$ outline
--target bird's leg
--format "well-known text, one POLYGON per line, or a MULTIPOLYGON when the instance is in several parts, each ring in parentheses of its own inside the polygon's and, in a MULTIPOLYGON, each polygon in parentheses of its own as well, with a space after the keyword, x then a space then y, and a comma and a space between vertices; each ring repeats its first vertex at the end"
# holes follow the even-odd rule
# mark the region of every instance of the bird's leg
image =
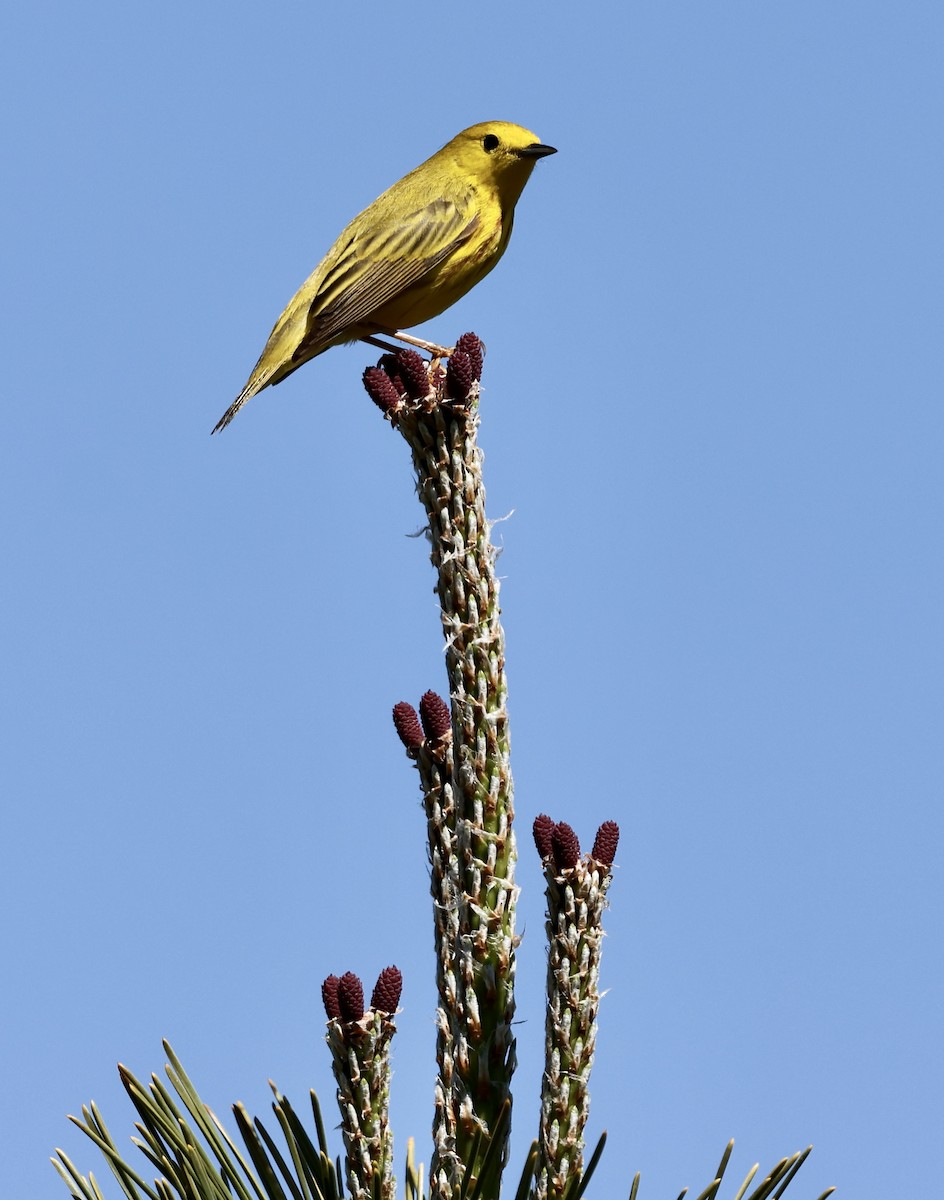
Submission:
POLYGON ((381 349, 391 354, 395 354, 398 348, 388 342, 384 341, 377 337, 369 335, 364 335, 358 339, 364 343, 381 349))
POLYGON ((454 347, 443 347, 425 340, 413 337, 400 331, 394 331, 388 334, 396 340, 404 342, 428 353, 435 360, 449 357, 454 352, 454 347))
MULTIPOLYGON (((380 327, 376 332, 393 339, 407 344, 428 353, 434 362, 443 358, 447 358, 452 354, 454 347, 446 348, 430 342, 412 336, 400 331, 380 327)), ((392 347, 373 336, 363 336, 361 340, 389 351, 394 351, 396 347, 392 347)))

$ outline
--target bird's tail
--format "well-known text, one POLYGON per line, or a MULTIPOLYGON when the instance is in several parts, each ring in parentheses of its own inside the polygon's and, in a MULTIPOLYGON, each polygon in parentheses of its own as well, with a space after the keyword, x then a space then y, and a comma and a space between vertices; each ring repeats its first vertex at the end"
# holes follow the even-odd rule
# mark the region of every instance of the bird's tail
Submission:
POLYGON ((306 338, 310 301, 299 292, 292 300, 275 325, 258 360, 242 390, 211 432, 218 433, 227 426, 242 406, 264 388, 279 383, 304 363, 327 348, 325 344, 306 338))
POLYGON ((242 390, 211 431, 211 435, 222 431, 232 420, 241 407, 259 391, 266 384, 251 379, 242 390))

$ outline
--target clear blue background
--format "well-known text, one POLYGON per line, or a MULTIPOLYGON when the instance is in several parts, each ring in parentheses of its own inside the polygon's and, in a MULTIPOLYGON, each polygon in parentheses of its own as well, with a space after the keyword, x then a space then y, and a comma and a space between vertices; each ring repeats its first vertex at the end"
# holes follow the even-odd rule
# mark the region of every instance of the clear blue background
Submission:
POLYGON ((11 6, 0 39, 4 158, 2 475, 3 1193, 44 1200, 66 1195, 45 1159, 56 1144, 110 1185, 103 1160, 64 1117, 92 1097, 123 1141, 133 1120, 114 1067, 161 1071, 166 1035, 218 1113, 238 1098, 265 1114, 270 1075, 299 1107, 312 1084, 333 1105, 318 986, 326 973, 355 969, 369 983, 391 961, 406 975, 393 1090, 398 1159, 410 1133, 427 1161, 434 1060, 432 941, 417 783, 389 724, 391 704, 445 684, 430 569, 407 454, 359 387, 369 348, 339 348, 251 403, 221 439, 208 432, 240 387, 280 309, 352 214, 468 123, 494 117, 522 122, 561 151, 537 166, 500 269, 426 332, 445 341, 472 328, 489 344, 481 415, 490 512, 500 523, 521 865, 520 1017, 514 1162, 534 1132, 542 1047, 543 891, 529 825, 541 810, 575 825, 588 846, 600 820, 617 818, 623 833, 611 901, 590 1135, 611 1132, 594 1196, 624 1196, 638 1168, 645 1200, 706 1186, 728 1137, 737 1138, 731 1180, 813 1141, 817 1149, 788 1194, 811 1198, 832 1183, 856 1199, 921 1194, 939 1184, 942 1117, 942 413, 943 9, 940 2, 482 4, 55 4, 11 6))

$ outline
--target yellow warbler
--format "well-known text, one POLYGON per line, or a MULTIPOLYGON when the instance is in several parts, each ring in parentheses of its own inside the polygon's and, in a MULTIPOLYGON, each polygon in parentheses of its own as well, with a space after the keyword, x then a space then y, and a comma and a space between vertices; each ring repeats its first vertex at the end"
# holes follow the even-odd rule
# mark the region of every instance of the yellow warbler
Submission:
MULTIPOLYGON (((479 282, 499 262, 511 233, 515 206, 538 158, 556 152, 527 130, 512 123, 496 121, 471 126, 381 195, 348 225, 281 314, 244 388, 213 430, 222 430, 246 401, 269 385, 277 384, 307 361, 336 345, 382 334, 394 336, 441 313, 479 282)), ((435 351, 429 344, 407 337, 399 339, 435 351)))

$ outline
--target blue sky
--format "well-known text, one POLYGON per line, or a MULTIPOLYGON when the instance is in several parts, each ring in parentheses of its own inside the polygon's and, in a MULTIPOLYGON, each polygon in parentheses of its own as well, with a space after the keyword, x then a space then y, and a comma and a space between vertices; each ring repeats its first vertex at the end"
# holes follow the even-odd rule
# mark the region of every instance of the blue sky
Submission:
POLYGON ((336 349, 253 401, 220 439, 208 432, 241 386, 281 308, 351 215, 467 124, 494 117, 524 123, 561 152, 537 166, 500 268, 425 332, 443 341, 473 329, 488 343, 481 418, 489 504, 500 540, 521 862, 516 1162, 535 1129, 542 1032, 543 892, 529 825, 539 811, 571 821, 587 844, 606 817, 623 828, 605 952, 590 1135, 611 1132, 594 1195, 621 1196, 641 1169, 643 1200, 705 1187, 728 1137, 736 1137, 732 1176, 814 1142, 791 1196, 887 1197, 934 1189, 942 1123, 942 556, 942 8, 937 2, 507 5, 187 5, 164 6, 23 4, 6 14, 0 48, 4 135, 4 397, 0 454, 4 848, 3 1193, 45 1200, 66 1195, 45 1159, 57 1144, 102 1179, 105 1164, 64 1118, 94 1097, 117 1137, 132 1127, 114 1063, 160 1072, 167 1036, 211 1105, 267 1112, 269 1076, 299 1105, 311 1085, 333 1103, 318 986, 326 973, 400 966, 406 978, 395 1051, 394 1118, 400 1157, 410 1134, 427 1160, 434 1060, 432 941, 417 784, 388 721, 393 702, 445 687, 438 622, 406 447, 383 423, 359 387, 369 348, 336 349))

